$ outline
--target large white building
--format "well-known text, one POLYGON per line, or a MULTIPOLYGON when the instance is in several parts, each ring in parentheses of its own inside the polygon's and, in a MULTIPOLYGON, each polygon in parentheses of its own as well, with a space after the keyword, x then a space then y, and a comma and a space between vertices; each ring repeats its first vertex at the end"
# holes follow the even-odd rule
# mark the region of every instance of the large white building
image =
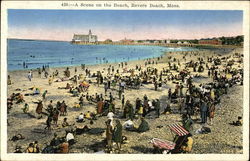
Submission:
POLYGON ((90 31, 89 29, 89 34, 87 35, 74 34, 72 41, 72 42, 79 43, 94 43, 98 41, 97 35, 92 35, 91 29, 90 31))

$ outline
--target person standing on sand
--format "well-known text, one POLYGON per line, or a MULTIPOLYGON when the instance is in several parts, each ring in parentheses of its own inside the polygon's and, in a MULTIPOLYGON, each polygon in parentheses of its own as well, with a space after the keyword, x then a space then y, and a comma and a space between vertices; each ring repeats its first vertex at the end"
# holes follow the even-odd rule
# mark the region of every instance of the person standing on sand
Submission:
POLYGON ((77 67, 75 67, 75 73, 77 73, 77 67))
POLYGON ((28 76, 29 81, 33 80, 32 79, 32 73, 33 72, 29 71, 28 76))
POLYGON ((104 104, 103 100, 99 100, 97 103, 97 113, 100 114, 103 112, 103 108, 104 104))
POLYGON ((119 97, 120 101, 121 99, 122 93, 122 89, 120 87, 119 89, 118 93, 119 97))
POLYGON ((67 106, 64 100, 63 101, 60 106, 60 116, 62 116, 63 114, 63 116, 67 115, 67 106))
POLYGON ((204 124, 207 122, 207 118, 208 106, 205 98, 204 98, 201 103, 201 111, 200 109, 201 113, 201 121, 202 119, 201 123, 204 124))
POLYGON ((121 100, 122 106, 122 110, 124 107, 125 101, 125 97, 126 96, 122 95, 122 102, 121 100))
POLYGON ((121 148, 122 136, 122 125, 119 120, 116 120, 116 127, 114 129, 114 133, 113 134, 114 138, 114 142, 116 143, 118 149, 118 153, 120 153, 121 148))
POLYGON ((51 85, 52 85, 53 79, 54 78, 50 75, 48 80, 48 84, 51 85))
POLYGON ((212 122, 214 117, 215 111, 215 105, 213 101, 210 101, 209 110, 209 121, 211 126, 213 123, 214 122, 212 122))
POLYGON ((155 81, 154 83, 155 91, 157 91, 158 84, 156 80, 155 81))
POLYGON ((111 152, 112 150, 112 138, 113 132, 111 124, 111 120, 109 118, 106 122, 106 127, 107 125, 106 130, 106 136, 107 144, 108 152, 111 152))
POLYGON ((48 129, 50 131, 51 130, 51 126, 52 120, 53 120, 52 115, 48 115, 48 117, 46 121, 46 127, 43 129, 48 129))
POLYGON ((10 76, 10 74, 9 76, 8 74, 7 85, 11 85, 12 83, 10 76))
POLYGON ((52 112, 53 116, 53 121, 56 126, 59 126, 57 124, 60 111, 59 113, 59 110, 56 108, 54 108, 52 112))
POLYGON ((43 106, 42 101, 39 101, 36 109, 36 112, 38 115, 39 116, 38 119, 42 118, 42 112, 43 106))
POLYGON ((40 79, 41 77, 41 70, 42 69, 38 68, 38 75, 40 79))
POLYGON ((160 114, 160 100, 158 99, 156 99, 156 103, 155 107, 157 118, 159 118, 160 114))
POLYGON ((45 100, 47 92, 47 91, 46 89, 42 95, 43 100, 45 100))
POLYGON ((108 84, 106 83, 104 83, 104 86, 105 96, 108 94, 106 94, 108 89, 108 84))
POLYGON ((172 92, 170 87, 168 91, 168 99, 171 101, 172 96, 172 92))

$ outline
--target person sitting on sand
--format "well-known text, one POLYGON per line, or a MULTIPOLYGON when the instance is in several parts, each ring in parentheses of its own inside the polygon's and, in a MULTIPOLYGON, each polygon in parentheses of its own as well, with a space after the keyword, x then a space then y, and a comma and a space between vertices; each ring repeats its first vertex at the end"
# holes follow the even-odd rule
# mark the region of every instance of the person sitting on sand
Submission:
POLYGON ((34 153, 39 153, 40 151, 40 149, 38 145, 38 141, 35 141, 33 144, 34 149, 34 153))
POLYGON ((25 114, 27 113, 29 109, 29 106, 26 102, 23 109, 22 109, 25 114))
POLYGON ((16 104, 17 104, 25 102, 24 97, 21 93, 17 96, 17 100, 16 104))
POLYGON ((65 89, 70 89, 70 85, 71 84, 67 83, 65 89))
POLYGON ((135 129, 133 121, 132 122, 129 118, 129 120, 125 121, 123 125, 123 126, 125 129, 126 130, 130 131, 134 131, 135 129))
POLYGON ((170 103, 168 101, 167 104, 165 108, 164 109, 163 115, 164 114, 171 114, 172 110, 171 109, 170 103))
POLYGON ((141 119, 141 123, 138 128, 137 131, 140 133, 145 132, 149 130, 149 125, 147 121, 142 117, 141 119))
POLYGON ((65 138, 63 142, 63 144, 62 142, 59 146, 59 153, 69 153, 69 144, 67 140, 65 138))
POLYGON ((66 127, 71 125, 67 122, 67 118, 64 118, 63 120, 62 127, 66 127))
POLYGON ((73 97, 79 97, 80 92, 79 94, 78 89, 76 86, 72 91, 73 97))
POLYGON ((81 107, 80 103, 75 102, 73 106, 73 108, 80 108, 81 107))
POLYGON ((30 143, 26 150, 26 153, 35 153, 35 151, 34 144, 32 143, 30 143))
POLYGON ((84 114, 84 117, 87 119, 91 119, 92 117, 91 116, 91 112, 90 111, 86 111, 88 112, 84 114))
POLYGON ((75 133, 76 135, 80 135, 90 130, 92 128, 90 128, 86 125, 82 126, 84 127, 77 127, 76 125, 75 129, 75 133))
POLYGON ((60 143, 61 142, 59 137, 58 137, 57 133, 54 133, 54 137, 53 138, 50 142, 50 146, 55 147, 57 147, 60 143))
POLYGON ((18 140, 22 140, 26 138, 21 134, 20 133, 18 134, 13 136, 10 140, 10 141, 14 141, 14 142, 18 140))
POLYGON ((187 152, 187 153, 191 152, 193 144, 193 140, 191 136, 193 135, 190 133, 189 133, 186 140, 185 141, 183 146, 181 146, 181 150, 182 148, 183 152, 187 152))
POLYGON ((17 145, 14 152, 12 153, 24 153, 21 151, 22 147, 21 146, 17 145))
POLYGON ((39 88, 36 88, 33 94, 34 95, 39 95, 40 93, 40 92, 39 88))
POLYGON ((75 142, 74 136, 72 132, 67 130, 66 131, 66 140, 69 144, 69 146, 73 145, 75 142))
POLYGON ((239 116, 237 121, 233 121, 232 125, 237 126, 242 126, 243 124, 243 122, 242 117, 239 116))
POLYGON ((188 114, 183 114, 182 116, 182 120, 183 126, 186 130, 190 132, 190 128, 191 129, 194 122, 193 121, 191 118, 186 115, 188 114))
POLYGON ((84 117, 83 113, 79 113, 81 114, 79 115, 76 122, 84 122, 84 117))

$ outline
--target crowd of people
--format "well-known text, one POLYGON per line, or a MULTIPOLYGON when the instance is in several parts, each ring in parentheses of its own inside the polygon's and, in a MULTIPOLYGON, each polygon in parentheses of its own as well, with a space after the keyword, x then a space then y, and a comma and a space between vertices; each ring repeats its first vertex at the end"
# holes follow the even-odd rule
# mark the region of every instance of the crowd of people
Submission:
MULTIPOLYGON (((183 120, 181 125, 190 133, 184 142, 182 148, 182 152, 191 152, 193 141, 191 137, 192 129, 192 125, 195 117, 200 117, 200 123, 204 128, 208 125, 212 126, 217 107, 220 103, 221 96, 227 94, 230 87, 237 85, 243 85, 243 68, 234 68, 241 65, 242 61, 236 61, 235 57, 241 58, 240 54, 236 53, 232 56, 207 56, 206 59, 198 52, 182 52, 182 59, 185 60, 185 64, 180 62, 174 55, 169 56, 167 65, 163 68, 158 68, 155 66, 163 62, 163 56, 153 59, 145 59, 144 65, 138 64, 133 68, 129 69, 128 62, 120 62, 117 68, 109 64, 107 69, 102 71, 91 71, 88 67, 83 64, 79 72, 75 66, 73 77, 68 67, 62 74, 57 70, 53 72, 49 72, 49 67, 45 66, 42 69, 38 69, 39 78, 42 78, 42 73, 44 73, 43 79, 48 79, 48 85, 51 86, 56 82, 66 82, 65 87, 58 87, 58 90, 64 90, 72 96, 77 98, 78 102, 71 106, 65 100, 54 102, 54 100, 50 100, 48 105, 44 106, 44 104, 47 100, 48 90, 44 90, 43 95, 37 87, 32 88, 33 92, 29 94, 14 93, 9 96, 7 103, 8 114, 15 104, 23 104, 24 108, 22 109, 25 114, 30 112, 30 105, 25 102, 25 97, 32 95, 40 95, 43 97, 36 102, 32 102, 36 105, 36 118, 39 119, 46 117, 46 126, 44 129, 50 131, 59 127, 58 122, 59 118, 63 116, 63 121, 60 126, 60 128, 70 127, 70 130, 66 130, 66 135, 62 137, 58 137, 54 131, 54 137, 49 144, 47 143, 44 149, 40 149, 37 141, 30 143, 24 152, 18 144, 15 153, 23 152, 32 153, 68 153, 71 147, 76 141, 75 136, 89 131, 91 128, 87 125, 80 127, 75 126, 76 123, 82 123, 86 120, 90 120, 90 124, 102 117, 108 117, 105 122, 106 146, 104 148, 107 153, 113 153, 115 149, 119 154, 122 150, 122 143, 124 140, 123 130, 141 133, 146 132, 150 130, 150 125, 147 121, 148 118, 157 119, 163 115, 174 113, 180 114, 183 120), (166 101, 159 97, 155 99, 151 99, 147 94, 141 94, 142 98, 127 99, 126 96, 127 91, 141 92, 140 88, 148 88, 155 91, 161 92, 163 87, 169 84, 174 84, 174 87, 168 87, 167 92, 163 95, 166 97, 166 101), (71 116, 67 108, 84 109, 86 104, 91 105, 96 109, 93 111, 81 112, 76 118, 74 123, 68 124, 67 117, 71 116), (203 77, 213 81, 200 84, 193 80, 203 77), (103 92, 97 93, 93 93, 88 89, 92 86, 99 89, 104 88, 103 92), (187 57, 194 57, 199 58, 190 61, 186 61, 187 57), (141 123, 136 126, 134 120, 140 119, 141 123), (124 124, 120 123, 124 120, 124 124), (63 77, 58 76, 63 75, 63 77)), ((33 75, 33 71, 29 71, 27 77, 29 81, 32 81, 33 75)), ((243 124, 239 120, 233 123, 238 126, 243 124)), ((8 76, 8 84, 11 85, 11 78, 8 76)))

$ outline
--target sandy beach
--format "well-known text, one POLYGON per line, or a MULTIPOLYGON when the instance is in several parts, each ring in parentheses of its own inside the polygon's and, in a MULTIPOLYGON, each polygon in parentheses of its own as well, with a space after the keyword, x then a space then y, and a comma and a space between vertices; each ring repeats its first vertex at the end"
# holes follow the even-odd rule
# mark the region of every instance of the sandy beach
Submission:
MULTIPOLYGON (((53 83, 49 85, 48 78, 44 77, 43 72, 41 78, 38 74, 37 70, 33 70, 33 77, 31 82, 27 77, 29 70, 12 71, 7 73, 11 77, 12 84, 8 86, 8 97, 13 93, 21 93, 24 95, 35 91, 28 88, 39 88, 41 94, 33 96, 24 96, 25 103, 14 104, 8 115, 8 139, 19 133, 26 137, 25 139, 16 141, 15 142, 8 140, 7 153, 13 153, 17 144, 21 146, 23 151, 27 148, 29 143, 37 140, 40 148, 43 149, 52 139, 55 132, 61 137, 65 135, 66 128, 60 127, 64 117, 67 117, 69 123, 78 126, 88 125, 91 129, 98 128, 105 129, 106 116, 98 117, 91 126, 89 119, 82 123, 76 123, 76 119, 80 113, 86 113, 87 111, 96 112, 96 103, 87 101, 85 97, 83 108, 74 108, 75 103, 79 103, 79 97, 73 97, 68 89, 58 89, 58 87, 65 87, 67 83, 73 84, 73 81, 54 82, 60 78, 63 78, 66 67, 49 68, 48 73, 51 74, 57 70, 60 74, 53 79, 53 83), (56 102, 64 100, 68 107, 68 116, 59 116, 58 127, 53 126, 51 131, 45 130, 47 117, 45 114, 41 119, 37 119, 36 108, 37 104, 33 103, 42 100, 42 94, 46 89, 48 92, 46 98, 43 102, 44 109, 48 107, 50 100, 53 100, 53 106, 56 106, 56 102), (29 106, 29 114, 25 114, 22 109, 26 102, 29 106)), ((206 125, 211 129, 211 133, 205 134, 196 134, 195 131, 201 127, 200 116, 193 116, 194 123, 192 131, 194 143, 191 153, 196 154, 218 153, 229 154, 241 154, 243 151, 243 130, 242 126, 234 126, 229 123, 236 121, 238 117, 243 115, 243 86, 237 84, 228 89, 228 94, 222 95, 220 104, 216 105, 216 107, 213 125, 206 125)), ((185 68, 186 63, 192 61, 198 61, 198 58, 203 58, 208 65, 211 66, 207 61, 207 57, 217 57, 224 61, 218 66, 219 70, 224 68, 227 63, 233 59, 235 60, 231 68, 243 69, 243 62, 238 62, 239 58, 232 57, 237 53, 243 54, 242 48, 236 48, 231 50, 217 49, 219 50, 199 50, 192 52, 177 52, 167 53, 160 58, 149 59, 157 63, 145 65, 146 60, 130 61, 125 67, 127 72, 118 65, 118 63, 93 65, 85 66, 90 70, 92 74, 100 71, 104 77, 107 76, 109 65, 114 66, 115 71, 119 68, 119 73, 123 76, 131 76, 130 70, 134 69, 134 75, 139 74, 139 70, 135 70, 136 65, 141 67, 143 72, 149 67, 158 69, 159 73, 164 68, 168 69, 168 62, 175 63, 180 71, 185 68), (227 59, 221 59, 224 57, 231 57, 227 59), (185 59, 182 58, 186 54, 185 59)), ((170 114, 161 114, 159 118, 146 118, 151 130, 143 133, 139 133, 123 130, 123 136, 127 136, 127 141, 122 146, 121 153, 130 154, 153 153, 153 146, 149 143, 150 139, 157 137, 164 140, 168 140, 172 141, 174 137, 167 125, 175 123, 181 123, 181 115, 176 112, 178 108, 177 104, 171 103, 171 108, 173 112, 170 114)), ((149 100, 159 99, 161 103, 161 107, 160 111, 163 112, 168 100, 168 92, 169 88, 174 89, 176 85, 174 81, 164 81, 162 88, 155 91, 153 83, 144 84, 138 89, 126 89, 124 94, 125 100, 129 100, 135 109, 135 104, 136 98, 142 99, 145 94, 148 96, 149 100)), ((77 142, 70 147, 70 153, 92 153, 105 150, 105 132, 100 134, 92 134, 86 133, 74 136, 77 142)), ((85 81, 91 81, 90 86, 87 92, 80 93, 84 95, 88 92, 88 95, 103 94, 105 100, 109 97, 104 95, 104 84, 97 85, 96 81, 96 77, 87 77, 81 67, 77 66, 77 72, 75 72, 75 67, 69 67, 71 77, 81 74, 85 77, 85 81)), ((213 82, 212 78, 208 76, 208 71, 204 64, 204 72, 194 72, 192 68, 187 68, 194 77, 193 83, 196 87, 204 83, 213 82)), ((111 92, 115 99, 115 106, 116 110, 114 119, 119 118, 122 124, 127 120, 119 117, 123 114, 121 102, 118 96, 118 85, 113 89, 109 89, 107 93, 111 92)), ((140 123, 140 119, 135 119, 134 122, 137 127, 140 123)), ((173 75, 177 75, 178 71, 169 70, 173 75)), ((184 94, 187 88, 184 84, 184 94)), ((163 76, 163 80, 168 78, 163 76)))

